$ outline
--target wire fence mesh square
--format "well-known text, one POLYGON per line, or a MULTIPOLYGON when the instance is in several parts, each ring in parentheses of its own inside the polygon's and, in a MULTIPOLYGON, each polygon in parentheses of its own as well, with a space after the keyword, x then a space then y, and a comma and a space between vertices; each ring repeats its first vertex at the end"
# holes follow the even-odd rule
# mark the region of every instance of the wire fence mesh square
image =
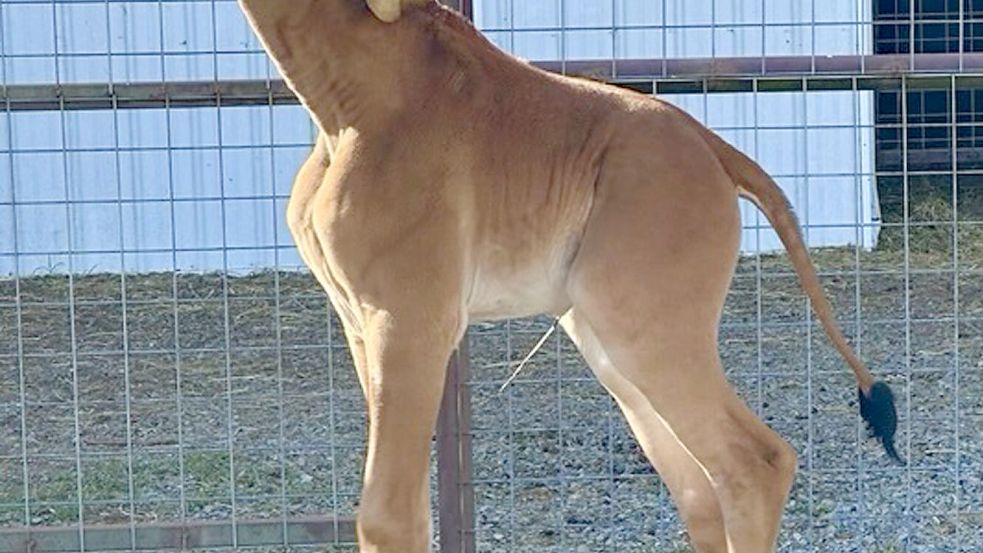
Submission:
MULTIPOLYGON (((4 107, 0 122, 0 532, 32 529, 41 550, 84 551, 143 549, 350 546, 363 458, 365 417, 362 398, 340 323, 293 249, 283 216, 293 174, 308 152, 315 132, 301 108, 283 103, 272 82, 277 77, 232 0, 0 1, 4 107), (129 84, 192 81, 203 88, 150 101, 129 84), (238 79, 254 79, 249 94, 214 92, 238 79), (108 83, 107 94, 70 91, 83 83, 108 83), (188 522, 200 523, 194 533, 165 531, 188 522)), ((743 255, 723 315, 720 342, 727 374, 747 403, 800 452, 800 470, 784 520, 780 551, 979 551, 983 544, 983 145, 983 6, 978 2, 859 1, 807 2, 486 0, 473 3, 476 24, 497 45, 558 71, 585 72, 662 93, 763 164, 782 184, 798 211, 838 317, 860 353, 899 393, 899 444, 908 465, 896 468, 866 439, 857 415, 852 380, 816 325, 788 262, 761 216, 744 205, 743 255), (723 83, 695 74, 673 79, 670 69, 705 59, 754 68, 723 83), (909 76, 868 72, 889 56, 909 76), (851 69, 819 72, 834 61, 851 69), (781 63, 805 69, 775 74, 781 63)), ((509 389, 497 388, 552 322, 539 319, 473 324, 470 336, 475 529, 477 551, 678 551, 686 543, 677 513, 615 406, 564 335, 554 336, 509 389)), ((0 551, 20 547, 0 536, 0 551)))

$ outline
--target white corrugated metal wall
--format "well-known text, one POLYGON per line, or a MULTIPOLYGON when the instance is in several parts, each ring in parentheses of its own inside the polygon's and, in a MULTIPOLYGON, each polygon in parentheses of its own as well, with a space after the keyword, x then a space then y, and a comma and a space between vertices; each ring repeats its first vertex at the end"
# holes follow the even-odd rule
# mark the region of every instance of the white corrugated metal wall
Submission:
MULTIPOLYGON (((276 249, 280 266, 301 266, 283 222, 283 207, 293 174, 307 152, 313 132, 301 108, 236 107, 75 112, 37 112, 0 115, 0 145, 8 154, 0 157, 0 274, 66 270, 70 251, 74 271, 89 272, 135 271, 228 269, 239 273, 273 266, 276 249), (17 210, 17 255, 11 222, 17 210), (124 207, 119 215, 117 185, 124 207)), ((836 54, 871 53, 868 3, 851 0, 700 0, 475 0, 476 21, 498 45, 533 60, 836 54)), ((3 83, 122 82, 266 78, 272 71, 232 0, 215 1, 11 3, 2 6, 3 83)), ((873 98, 870 92, 696 94, 669 97, 757 159, 782 183, 809 229, 812 246, 874 244, 877 209, 873 173, 873 98)), ((745 204, 745 251, 777 249, 777 240, 751 207, 745 204)))
MULTIPOLYGON (((496 44, 528 60, 583 59, 638 59, 857 54, 873 54, 872 38, 870 2, 854 0, 815 1, 811 0, 552 0, 518 3, 510 0, 481 0, 476 3, 476 22, 496 44), (568 29, 562 41, 559 27, 568 29)), ((808 243, 815 247, 858 244, 868 248, 875 244, 879 219, 874 176, 874 98, 871 92, 836 91, 804 93, 681 95, 664 96, 722 134, 725 138, 760 162, 782 185, 808 229, 808 243)), ((771 251, 782 248, 777 237, 749 203, 741 204, 746 229, 742 248, 746 251, 771 251)))

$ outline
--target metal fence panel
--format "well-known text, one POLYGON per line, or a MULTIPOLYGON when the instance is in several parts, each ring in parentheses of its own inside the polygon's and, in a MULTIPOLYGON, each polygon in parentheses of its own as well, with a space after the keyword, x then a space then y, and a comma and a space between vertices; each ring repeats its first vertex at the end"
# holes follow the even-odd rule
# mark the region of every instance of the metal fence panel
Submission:
MULTIPOLYGON (((283 227, 283 202, 314 131, 278 81, 230 0, 34 1, 0 1, 3 101, 0 131, 0 551, 81 551, 185 548, 236 549, 351 544, 365 422, 361 395, 340 329, 323 295, 301 265, 283 227)), ((814 244, 841 245, 815 254, 840 319, 865 360, 900 393, 902 468, 892 467, 863 435, 848 373, 815 325, 785 258, 775 254, 762 218, 745 208, 745 251, 725 311, 721 342, 728 375, 751 406, 800 451, 801 467, 782 531, 782 551, 979 551, 983 542, 983 225, 983 60, 978 46, 983 10, 974 0, 940 3, 946 10, 905 19, 876 19, 866 2, 605 2, 496 0, 475 3, 477 21, 492 39, 555 70, 588 73, 669 97, 763 162, 789 186, 814 244), (886 29, 904 35, 885 53, 871 41, 886 29), (954 40, 954 53, 931 51, 954 40)), ((555 336, 504 394, 497 388, 551 323, 535 319, 473 326, 469 342, 473 371, 458 386, 474 399, 471 429, 448 427, 444 432, 472 444, 476 551, 672 551, 683 543, 680 524, 663 486, 644 460, 620 415, 565 337, 555 336)))

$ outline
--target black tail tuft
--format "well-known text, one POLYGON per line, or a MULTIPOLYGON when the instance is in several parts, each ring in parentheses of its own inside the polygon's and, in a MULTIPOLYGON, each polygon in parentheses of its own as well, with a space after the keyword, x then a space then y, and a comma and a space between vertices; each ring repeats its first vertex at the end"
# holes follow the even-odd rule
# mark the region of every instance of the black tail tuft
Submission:
POLYGON ((897 453, 894 444, 894 438, 897 427, 897 415, 895 405, 894 396, 890 388, 884 382, 877 382, 871 387, 869 395, 865 394, 860 389, 859 394, 860 412, 862 417, 866 422, 873 437, 878 439, 882 444, 888 456, 900 464, 906 464, 897 453))

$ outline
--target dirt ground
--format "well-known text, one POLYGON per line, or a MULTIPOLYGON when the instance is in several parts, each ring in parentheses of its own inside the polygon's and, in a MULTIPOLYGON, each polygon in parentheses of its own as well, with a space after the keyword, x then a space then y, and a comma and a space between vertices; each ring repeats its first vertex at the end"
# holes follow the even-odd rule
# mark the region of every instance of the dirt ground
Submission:
MULTIPOLYGON (((125 304, 121 275, 38 275, 0 281, 0 527, 69 524, 81 517, 89 524, 198 518, 259 517, 354 511, 365 435, 362 400, 338 324, 312 278, 302 271, 246 275, 176 274, 125 275, 125 304)), ((899 449, 910 465, 891 466, 877 446, 863 437, 850 374, 814 323, 784 255, 743 257, 721 323, 721 350, 728 376, 748 402, 800 452, 801 469, 786 515, 782 551, 872 551, 979 552, 983 544, 983 215, 961 209, 957 233, 943 201, 914 203, 907 232, 887 211, 879 247, 870 253, 849 248, 817 251, 814 256, 843 327, 873 370, 895 388, 901 415, 899 449)), ((543 318, 473 326, 470 337, 479 551, 559 552, 627 551, 648 553, 682 551, 683 534, 662 485, 645 462, 620 415, 565 336, 554 337, 505 394, 497 388, 550 324, 543 318)))

